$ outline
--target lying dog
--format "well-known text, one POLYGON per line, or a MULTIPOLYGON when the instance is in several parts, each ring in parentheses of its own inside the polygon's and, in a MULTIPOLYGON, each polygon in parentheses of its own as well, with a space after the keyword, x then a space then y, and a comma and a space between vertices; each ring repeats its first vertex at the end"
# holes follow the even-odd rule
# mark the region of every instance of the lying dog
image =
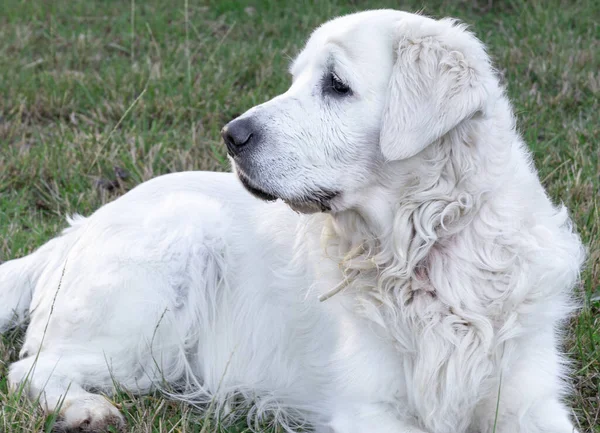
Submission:
POLYGON ((319 432, 354 433, 550 433, 571 433, 574 429, 561 399, 565 388, 557 327, 573 308, 571 296, 585 254, 563 207, 554 207, 541 185, 525 145, 515 129, 514 115, 481 43, 458 22, 381 9, 338 18, 317 29, 291 67, 293 82, 288 92, 254 108, 226 125, 222 132, 236 174, 182 173, 159 177, 140 186, 86 218, 73 218, 68 229, 32 254, 0 266, 0 328, 6 329, 29 311, 31 318, 20 360, 10 367, 10 384, 21 385, 50 412, 59 407, 66 427, 102 430, 109 423, 122 423, 120 414, 99 392, 111 393, 114 383, 139 394, 170 383, 189 401, 215 401, 223 410, 243 398, 257 417, 272 415, 290 429, 304 421, 319 432))

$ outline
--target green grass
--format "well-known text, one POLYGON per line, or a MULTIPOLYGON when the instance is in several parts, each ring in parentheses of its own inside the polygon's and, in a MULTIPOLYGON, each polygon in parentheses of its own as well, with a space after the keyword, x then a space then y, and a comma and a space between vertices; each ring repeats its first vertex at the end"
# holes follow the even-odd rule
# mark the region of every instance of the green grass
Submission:
MULTIPOLYGON (((599 27, 600 5, 596 0, 572 1, 551 0, 381 1, 299 1, 286 3, 266 0, 248 2, 180 0, 174 3, 162 1, 4 0, 0 17, 0 260, 28 254, 64 226, 64 215, 74 212, 87 214, 144 180, 166 172, 202 169, 225 170, 227 166, 218 132, 223 124, 245 110, 285 90, 290 81, 285 70, 313 27, 336 15, 367 8, 394 7, 441 16, 452 15, 468 22, 486 44, 504 78, 518 115, 519 127, 534 154, 544 184, 555 201, 567 204, 590 253, 580 289, 585 306, 570 324, 565 350, 573 357, 575 389, 571 398, 581 432, 600 432, 600 302, 591 299, 600 289, 600 130, 599 119, 600 59, 599 27)), ((131 432, 206 432, 220 430, 214 423, 203 423, 189 407, 154 396, 138 397, 120 393, 115 399, 126 415, 131 432)), ((45 418, 36 406, 8 393, 5 375, 8 363, 15 360, 22 333, 16 332, 0 339, 0 432, 51 431, 53 418, 45 418)))

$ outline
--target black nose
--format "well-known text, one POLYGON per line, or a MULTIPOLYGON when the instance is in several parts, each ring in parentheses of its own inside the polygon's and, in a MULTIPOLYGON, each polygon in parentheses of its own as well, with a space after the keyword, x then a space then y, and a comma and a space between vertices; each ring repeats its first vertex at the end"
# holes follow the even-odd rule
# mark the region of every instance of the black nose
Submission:
POLYGON ((225 125, 221 131, 222 137, 227 147, 230 156, 235 156, 248 147, 255 141, 256 135, 252 120, 249 118, 237 118, 225 125))

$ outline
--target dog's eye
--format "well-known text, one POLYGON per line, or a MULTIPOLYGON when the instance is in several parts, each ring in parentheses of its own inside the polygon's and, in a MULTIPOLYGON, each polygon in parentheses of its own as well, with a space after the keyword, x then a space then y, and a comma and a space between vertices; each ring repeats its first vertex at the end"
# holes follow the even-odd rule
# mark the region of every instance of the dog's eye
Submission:
POLYGON ((350 87, 341 80, 336 74, 332 73, 330 75, 330 86, 332 90, 336 93, 340 95, 348 95, 351 91, 350 87))

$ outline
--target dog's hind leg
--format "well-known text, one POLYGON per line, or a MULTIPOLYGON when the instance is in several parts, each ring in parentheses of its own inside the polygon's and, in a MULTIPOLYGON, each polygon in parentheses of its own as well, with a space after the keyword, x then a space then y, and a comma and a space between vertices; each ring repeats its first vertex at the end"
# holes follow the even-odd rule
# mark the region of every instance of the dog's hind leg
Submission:
POLYGON ((105 384, 106 389, 112 387, 110 374, 107 374, 106 360, 87 354, 83 350, 80 355, 60 354, 49 352, 42 352, 37 355, 30 356, 11 365, 9 375, 9 382, 13 390, 22 387, 31 400, 37 400, 47 413, 58 411, 59 419, 57 426, 59 430, 95 432, 106 432, 110 425, 118 429, 124 426, 123 418, 117 409, 102 395, 90 393, 84 389, 85 381, 93 378, 95 385, 101 382, 105 384))
POLYGON ((98 392, 112 395, 116 387, 137 394, 180 383, 183 378, 191 378, 199 384, 198 347, 211 319, 216 315, 217 305, 221 296, 224 244, 222 232, 214 221, 224 219, 208 201, 186 200, 180 195, 177 200, 158 203, 146 211, 139 202, 136 210, 144 215, 121 212, 108 206, 98 211, 64 249, 64 254, 54 254, 38 283, 33 296, 31 317, 21 355, 23 359, 10 366, 9 383, 14 388, 22 386, 30 398, 38 399, 47 412, 57 412, 67 430, 106 431, 106 425, 122 425, 123 419, 115 407, 98 392), (213 221, 198 218, 198 210, 214 213, 213 221))

